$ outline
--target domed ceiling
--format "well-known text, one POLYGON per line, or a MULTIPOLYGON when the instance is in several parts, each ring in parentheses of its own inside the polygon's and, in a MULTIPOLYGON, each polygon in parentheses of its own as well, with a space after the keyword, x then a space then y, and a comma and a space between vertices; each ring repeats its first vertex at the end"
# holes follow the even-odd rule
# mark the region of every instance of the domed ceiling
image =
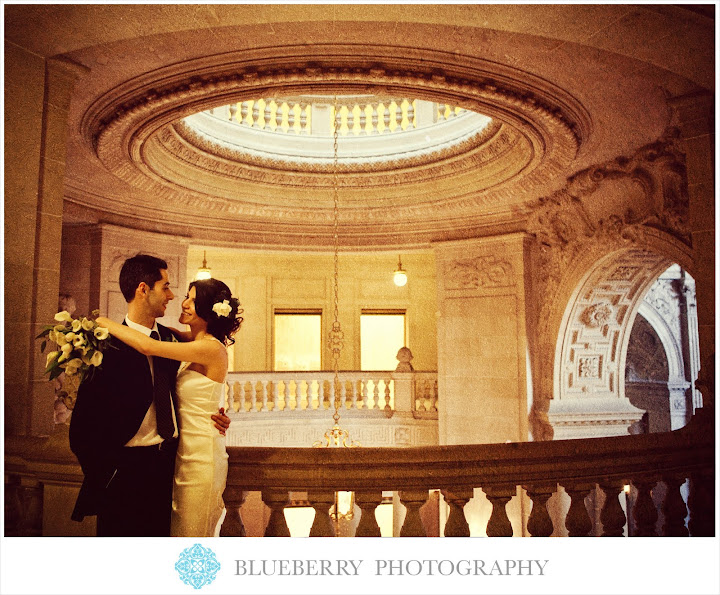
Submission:
POLYGON ((333 243, 333 186, 338 184, 340 243, 351 250, 427 247, 431 242, 522 230, 537 201, 563 187, 569 177, 587 167, 628 154, 660 138, 673 121, 669 98, 713 88, 711 47, 702 42, 714 21, 689 10, 658 6, 447 6, 430 12, 419 6, 333 7, 296 5, 276 6, 270 13, 255 5, 152 6, 63 7, 37 5, 26 9, 33 17, 7 26, 9 34, 36 40, 38 55, 55 56, 81 70, 70 104, 64 221, 106 222, 187 237, 196 244, 327 250, 333 243), (338 122, 337 162, 333 150, 333 122, 338 122), (89 18, 105 24, 98 29, 81 25, 89 18), (69 35, 80 27, 86 35, 69 35))

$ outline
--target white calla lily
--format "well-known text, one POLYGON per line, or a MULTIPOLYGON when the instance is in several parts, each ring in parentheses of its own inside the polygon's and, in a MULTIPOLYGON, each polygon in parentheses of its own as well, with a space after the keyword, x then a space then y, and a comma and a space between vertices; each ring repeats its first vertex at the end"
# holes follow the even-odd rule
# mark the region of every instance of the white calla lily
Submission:
POLYGON ((69 312, 65 311, 62 311, 57 313, 54 317, 55 320, 59 322, 69 322, 73 320, 72 317, 69 312))

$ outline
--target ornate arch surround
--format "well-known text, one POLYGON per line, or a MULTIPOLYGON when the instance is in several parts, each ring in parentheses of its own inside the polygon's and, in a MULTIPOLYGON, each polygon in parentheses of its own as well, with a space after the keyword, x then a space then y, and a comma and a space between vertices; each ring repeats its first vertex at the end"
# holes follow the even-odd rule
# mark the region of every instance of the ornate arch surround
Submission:
POLYGON ((210 152, 187 141, 174 126, 182 118, 212 107, 267 95, 331 94, 408 95, 420 99, 450 103, 489 116, 496 122, 492 132, 460 154, 441 156, 431 163, 406 166, 396 164, 382 172, 358 172, 342 175, 343 209, 341 214, 342 240, 345 245, 381 247, 396 244, 399 236, 412 234, 413 242, 424 243, 437 239, 439 230, 463 237, 469 228, 487 223, 488 218, 508 217, 537 196, 538 188, 547 188, 565 177, 580 148, 592 133, 592 120, 583 106, 566 91, 525 72, 493 62, 410 48, 345 45, 317 45, 262 49, 211 56, 170 66, 128 81, 103 95, 84 112, 80 133, 106 168, 119 178, 172 204, 177 213, 203 211, 215 227, 240 221, 259 231, 273 232, 279 243, 298 244, 310 233, 317 244, 331 243, 331 175, 325 170, 292 171, 273 163, 257 166, 210 152), (454 184, 437 183, 452 175, 454 184))
MULTIPOLYGON (((565 309, 556 346, 554 370, 554 398, 560 401, 579 398, 608 397, 625 398, 625 369, 628 344, 632 327, 645 295, 658 276, 675 262, 691 271, 692 263, 689 248, 670 234, 653 229, 641 228, 630 244, 606 254, 586 269, 587 273, 576 283, 574 291, 565 309)), ((591 253, 588 260, 595 258, 591 253)))

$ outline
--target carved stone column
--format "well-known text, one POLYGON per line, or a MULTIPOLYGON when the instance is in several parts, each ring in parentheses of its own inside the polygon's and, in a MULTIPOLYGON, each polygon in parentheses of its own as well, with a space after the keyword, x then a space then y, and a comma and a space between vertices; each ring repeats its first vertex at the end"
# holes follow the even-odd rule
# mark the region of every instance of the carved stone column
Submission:
POLYGON ((247 497, 247 492, 237 488, 228 486, 225 490, 223 496, 226 509, 226 515, 220 530, 220 537, 246 537, 245 528, 242 519, 240 510, 247 497))
POLYGON ((287 491, 267 490, 262 490, 262 501, 272 510, 264 534, 265 537, 291 537, 284 514, 284 509, 290 499, 287 491))
POLYGON ((335 530, 329 511, 335 502, 335 492, 308 492, 308 500, 315 511, 315 517, 310 532, 310 537, 333 537, 336 535, 335 530))
POLYGON ((547 502, 554 492, 556 486, 530 486, 526 488, 528 495, 533 503, 531 513, 527 525, 527 529, 533 537, 547 537, 552 535, 554 529, 553 524, 547 509, 547 502))
POLYGON ((632 481, 638 492, 637 499, 633 508, 632 513, 636 524, 637 532, 637 536, 642 537, 657 536, 655 527, 657 522, 658 516, 652 496, 651 492, 656 483, 655 481, 645 480, 632 481))
POLYGON ((516 490, 514 486, 494 488, 483 489, 492 505, 492 512, 486 530, 488 537, 513 537, 513 532, 512 525, 507 515, 506 508, 507 504, 512 498, 516 494, 516 490))
POLYGON ((681 486, 685 483, 685 478, 669 477, 664 477, 663 479, 667 486, 667 490, 665 499, 663 503, 664 523, 662 529, 663 536, 680 537, 686 537, 689 535, 688 530, 685 524, 685 518, 687 515, 687 508, 680 491, 681 486))
POLYGON ((594 488, 594 485, 568 483, 564 486, 571 499, 571 503, 565 521, 566 526, 570 537, 586 537, 592 529, 592 521, 589 515, 584 501, 594 488))
POLYGON ((693 473, 690 478, 690 490, 688 500, 688 507, 690 511, 690 516, 688 524, 690 535, 694 537, 709 537, 715 535, 714 477, 710 474, 693 473))
POLYGON ((355 492, 355 502, 361 510, 361 517, 355 533, 355 537, 381 537, 381 532, 374 514, 377 507, 382 501, 382 492, 355 492))
POLYGON ((602 537, 622 537, 624 533, 624 527, 627 520, 619 500, 620 495, 623 491, 623 486, 622 482, 614 481, 609 481, 599 485, 605 494, 605 501, 602 510, 600 519, 603 526, 602 537))
POLYGON ((445 526, 444 533, 445 537, 470 537, 470 530, 464 512, 464 507, 473 496, 473 489, 467 489, 465 490, 442 490, 442 494, 450 508, 450 513, 445 526))
POLYGON ((423 526, 419 510, 425 503, 428 497, 428 493, 426 490, 414 491, 401 491, 399 495, 401 502, 406 508, 406 516, 400 534, 401 537, 426 537, 426 533, 423 526))

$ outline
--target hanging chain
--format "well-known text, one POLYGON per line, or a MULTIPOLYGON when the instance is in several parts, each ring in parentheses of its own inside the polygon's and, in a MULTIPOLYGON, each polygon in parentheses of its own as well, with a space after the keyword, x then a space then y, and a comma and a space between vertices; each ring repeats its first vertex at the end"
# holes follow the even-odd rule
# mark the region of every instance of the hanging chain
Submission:
POLYGON ((334 404, 333 427, 324 434, 325 442, 317 441, 312 445, 315 447, 359 447, 359 443, 351 439, 347 430, 341 429, 339 425, 342 387, 339 377, 339 360, 343 345, 344 334, 339 321, 339 186, 338 163, 338 140, 339 132, 337 102, 337 96, 335 96, 333 108, 334 112, 332 120, 333 130, 333 230, 334 256, 333 295, 334 318, 329 336, 329 346, 332 353, 334 374, 333 381, 334 404))
POLYGON ((343 344, 344 335, 339 322, 339 188, 338 165, 338 144, 339 128, 338 124, 337 95, 334 99, 333 128, 333 225, 334 259, 333 293, 334 299, 334 319, 330 336, 330 347, 332 351, 334 377, 333 381, 334 391, 334 413, 333 418, 336 425, 340 420, 339 412, 341 401, 341 387, 339 379, 339 359, 343 344))

